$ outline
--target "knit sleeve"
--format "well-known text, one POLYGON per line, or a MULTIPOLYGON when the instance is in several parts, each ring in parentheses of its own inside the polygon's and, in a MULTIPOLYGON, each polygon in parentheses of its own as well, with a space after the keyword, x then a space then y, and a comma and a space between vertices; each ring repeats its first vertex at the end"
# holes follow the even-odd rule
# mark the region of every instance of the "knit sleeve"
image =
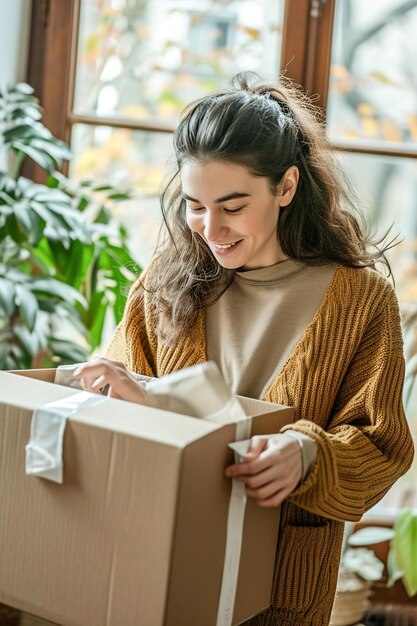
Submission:
POLYGON ((301 419, 295 423, 283 428, 281 433, 290 428, 310 436, 318 444, 316 461, 306 479, 289 497, 290 502, 315 514, 340 521, 351 520, 356 521, 385 494, 394 482, 410 467, 413 456, 413 445, 402 404, 402 392, 404 376, 404 362, 398 305, 392 289, 367 325, 361 342, 347 370, 339 389, 328 425, 325 429, 309 420, 301 419))
POLYGON ((150 326, 149 314, 147 314, 146 299, 146 295, 143 285, 143 274, 133 285, 130 290, 125 309, 123 318, 121 322, 117 327, 106 351, 106 358, 122 361, 127 368, 137 373, 153 377, 156 375, 154 370, 150 336, 152 333, 150 326))

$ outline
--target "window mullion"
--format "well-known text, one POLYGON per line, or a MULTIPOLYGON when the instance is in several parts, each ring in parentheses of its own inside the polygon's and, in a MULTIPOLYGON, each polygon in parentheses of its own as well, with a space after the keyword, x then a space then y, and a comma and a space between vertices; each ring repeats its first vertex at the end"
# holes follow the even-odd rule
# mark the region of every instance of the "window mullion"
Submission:
POLYGON ((281 64, 281 69, 287 77, 302 85, 309 94, 318 96, 316 103, 324 109, 326 105, 329 80, 333 23, 335 0, 287 0, 285 7, 281 64))

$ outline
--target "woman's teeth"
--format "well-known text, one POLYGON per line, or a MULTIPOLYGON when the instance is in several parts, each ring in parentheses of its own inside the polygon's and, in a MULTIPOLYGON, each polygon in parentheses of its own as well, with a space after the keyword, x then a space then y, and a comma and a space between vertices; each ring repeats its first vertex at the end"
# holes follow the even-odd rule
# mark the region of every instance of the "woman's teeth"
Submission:
POLYGON ((235 245, 236 245, 237 242, 233 242, 235 243, 225 244, 213 244, 214 246, 218 248, 225 249, 229 248, 235 245))

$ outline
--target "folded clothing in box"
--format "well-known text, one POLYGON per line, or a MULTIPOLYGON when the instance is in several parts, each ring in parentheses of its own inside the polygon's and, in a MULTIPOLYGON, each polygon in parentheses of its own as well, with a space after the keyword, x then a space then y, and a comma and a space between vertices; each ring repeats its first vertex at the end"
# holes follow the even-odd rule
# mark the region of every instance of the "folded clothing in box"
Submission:
POLYGON ((230 498, 233 482, 224 478, 224 467, 234 459, 227 445, 244 436, 274 432, 293 420, 293 409, 245 398, 233 399, 224 384, 218 382, 211 363, 194 368, 194 381, 181 371, 148 385, 148 390, 176 407, 176 413, 106 398, 100 403, 87 405, 68 417, 63 440, 63 484, 25 474, 25 447, 30 439, 32 415, 46 404, 72 398, 80 392, 53 383, 55 370, 21 372, 23 376, 0 372, 0 436, 4 453, 0 459, 0 490, 2 501, 0 540, 2 564, 0 571, 0 601, 66 626, 210 626, 240 623, 269 606, 279 521, 278 509, 261 509, 249 498, 245 508, 235 581, 231 580, 229 567, 236 555, 230 548, 230 498), (187 388, 186 398, 178 391, 187 388), (209 385, 217 380, 214 392, 209 385), (199 413, 205 419, 193 419, 199 413))

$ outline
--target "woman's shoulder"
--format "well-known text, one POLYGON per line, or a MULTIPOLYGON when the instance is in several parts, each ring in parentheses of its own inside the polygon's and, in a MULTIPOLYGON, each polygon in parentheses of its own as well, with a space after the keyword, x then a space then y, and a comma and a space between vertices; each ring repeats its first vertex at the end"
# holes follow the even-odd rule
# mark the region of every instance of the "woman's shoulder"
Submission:
POLYGON ((393 285, 388 278, 372 267, 368 267, 356 268, 339 265, 335 269, 334 279, 331 287, 335 290, 345 294, 345 297, 349 297, 365 298, 368 300, 374 300, 380 302, 385 299, 395 298, 395 293, 393 285))
POLYGON ((399 306, 394 288, 390 281, 378 271, 369 267, 355 268, 337 265, 334 274, 333 279, 329 287, 325 301, 324 311, 331 312, 347 321, 353 317, 362 323, 367 324, 373 319, 394 316, 399 319, 399 306))

